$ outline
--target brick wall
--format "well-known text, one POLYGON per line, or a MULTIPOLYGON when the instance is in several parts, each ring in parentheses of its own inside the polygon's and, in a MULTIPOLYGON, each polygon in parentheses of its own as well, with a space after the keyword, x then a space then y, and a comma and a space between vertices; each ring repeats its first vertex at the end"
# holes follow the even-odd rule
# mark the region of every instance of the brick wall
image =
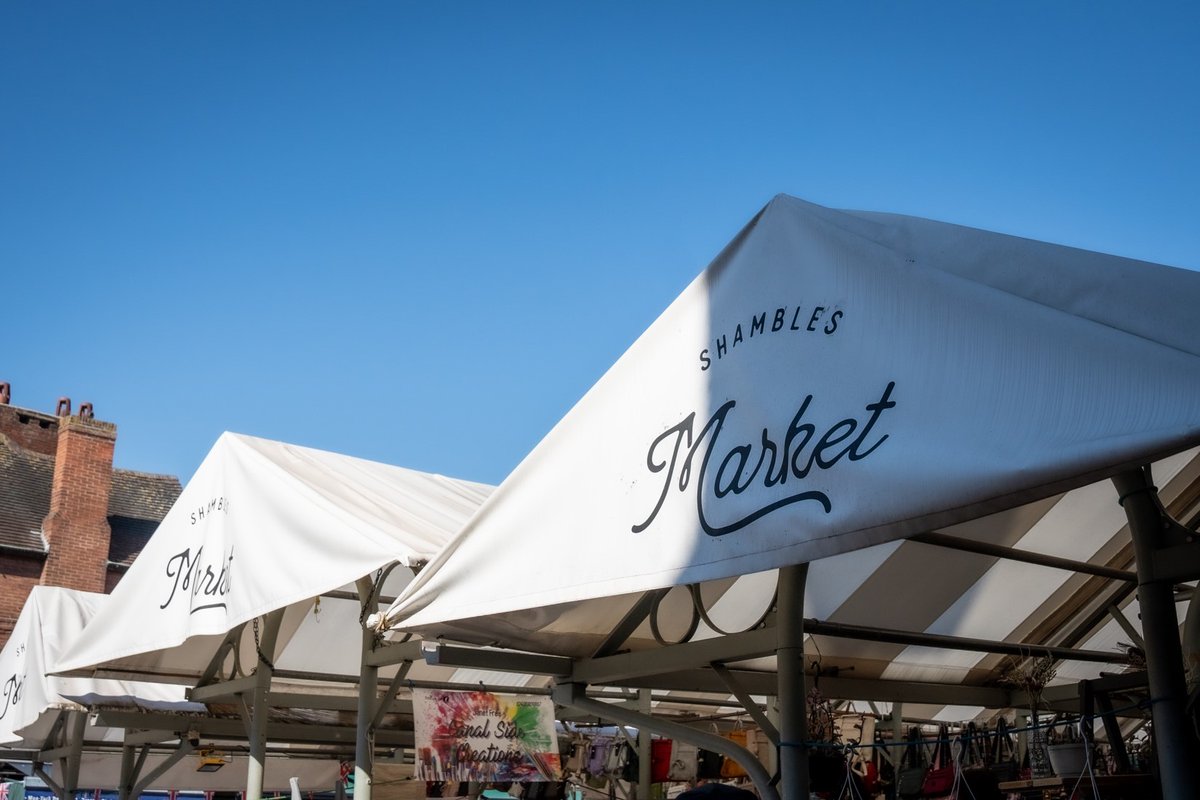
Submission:
POLYGON ((0 432, 10 438, 15 444, 28 451, 52 456, 56 453, 59 419, 53 416, 8 405, 0 405, 0 432))
POLYGON ((50 549, 40 583, 103 593, 106 587, 108 553, 111 532, 107 520, 112 478, 112 463, 117 427, 110 423, 76 417, 61 417, 59 424, 50 512, 43 523, 43 531, 50 549))
POLYGON ((123 568, 108 566, 104 591, 107 594, 111 594, 119 582, 124 576, 127 570, 123 568))
POLYGON ((42 567, 42 560, 39 556, 7 553, 0 553, 0 642, 6 642, 33 586, 38 584, 42 567))

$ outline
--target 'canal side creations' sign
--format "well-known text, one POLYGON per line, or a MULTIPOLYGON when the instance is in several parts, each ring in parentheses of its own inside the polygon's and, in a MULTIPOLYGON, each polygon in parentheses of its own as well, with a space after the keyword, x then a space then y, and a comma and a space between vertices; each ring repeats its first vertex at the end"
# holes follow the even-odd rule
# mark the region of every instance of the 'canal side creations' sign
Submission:
POLYGON ((525 782, 561 780, 561 769, 554 723, 553 703, 548 697, 528 696, 504 696, 482 691, 469 692, 415 689, 413 695, 417 760, 417 778, 428 781, 450 781, 525 782))

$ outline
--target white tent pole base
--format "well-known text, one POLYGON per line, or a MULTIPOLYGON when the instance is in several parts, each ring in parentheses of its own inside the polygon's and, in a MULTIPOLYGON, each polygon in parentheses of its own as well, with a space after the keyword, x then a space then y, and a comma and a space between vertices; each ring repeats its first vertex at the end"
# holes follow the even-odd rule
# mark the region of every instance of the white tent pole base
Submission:
POLYGON ((269 660, 275 657, 276 642, 284 611, 280 609, 267 615, 258 648, 258 661, 250 724, 250 749, 247 773, 247 786, 244 800, 262 800, 266 752, 267 702, 273 670, 269 660))
MULTIPOLYGON (((368 663, 368 655, 372 652, 375 641, 375 631, 361 624, 361 644, 360 675, 358 694, 354 780, 354 800, 371 800, 374 750, 374 729, 377 701, 378 667, 368 663)), ((376 610, 372 607, 378 588, 368 575, 355 582, 362 608, 362 619, 376 610)))

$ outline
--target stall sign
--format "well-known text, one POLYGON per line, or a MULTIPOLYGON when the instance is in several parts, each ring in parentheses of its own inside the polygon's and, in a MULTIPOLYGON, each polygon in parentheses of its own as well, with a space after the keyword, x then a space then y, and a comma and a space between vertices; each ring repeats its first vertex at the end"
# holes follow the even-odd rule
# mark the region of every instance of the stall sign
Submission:
POLYGON ((561 768, 555 731, 553 702, 546 696, 499 695, 483 691, 414 690, 413 699, 418 779, 429 781, 531 782, 561 780, 561 768))

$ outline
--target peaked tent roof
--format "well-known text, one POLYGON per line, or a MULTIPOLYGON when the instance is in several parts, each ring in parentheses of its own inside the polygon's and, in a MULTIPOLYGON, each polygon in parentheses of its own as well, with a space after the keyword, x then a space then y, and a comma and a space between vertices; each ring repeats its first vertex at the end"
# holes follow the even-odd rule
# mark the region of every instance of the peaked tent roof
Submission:
MULTIPOLYGON (((288 608, 280 643, 299 625, 315 597, 340 588, 397 560, 412 567, 432 557, 470 517, 492 489, 484 485, 249 436, 227 433, 221 436, 117 588, 54 668, 66 672, 102 665, 115 669, 197 677, 228 630, 273 610, 288 608)), ((244 636, 245 657, 254 659, 253 646, 244 636)))
POLYGON ((8 641, 0 654, 0 680, 4 681, 3 696, 0 700, 0 744, 40 750, 61 710, 86 710, 73 698, 85 696, 142 709, 177 712, 203 710, 203 706, 187 702, 182 687, 142 682, 47 676, 49 666, 109 599, 104 595, 57 587, 34 586, 8 641))
MULTIPOLYGON (((19 764, 45 747, 62 711, 89 712, 81 761, 80 787, 111 787, 119 784, 123 731, 96 723, 90 712, 104 708, 167 713, 185 727, 190 719, 207 713, 204 705, 186 701, 183 686, 136 681, 48 676, 47 668, 110 598, 104 595, 57 587, 35 586, 20 614, 11 637, 0 654, 0 676, 4 676, 3 698, 0 702, 0 759, 19 764)), ((175 764, 153 782, 149 789, 237 790, 245 788, 246 756, 234 755, 232 767, 216 773, 197 773, 195 757, 175 764)), ((300 752, 295 758, 282 754, 268 760, 265 784, 269 789, 287 789, 290 776, 301 776, 303 786, 322 790, 333 786, 339 766, 336 758, 317 759, 300 752)), ((149 754, 143 774, 148 774, 167 758, 161 752, 149 754)), ((53 775, 57 766, 48 763, 46 767, 53 775)))
MULTIPOLYGON (((586 600, 730 577, 855 551, 1039 501, 1200 443, 1200 274, 906 216, 834 211, 781 195, 768 204, 529 455, 463 530, 392 605, 383 624, 579 656, 611 629, 611 615, 582 611, 586 600)), ((1048 511, 1035 506, 1031 521, 1048 511)))

